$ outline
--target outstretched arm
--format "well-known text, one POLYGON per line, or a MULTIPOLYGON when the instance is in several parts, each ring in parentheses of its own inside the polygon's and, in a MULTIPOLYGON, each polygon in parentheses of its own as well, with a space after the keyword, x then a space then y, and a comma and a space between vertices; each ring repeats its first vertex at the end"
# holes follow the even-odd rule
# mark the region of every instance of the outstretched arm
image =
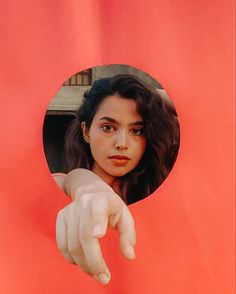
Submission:
POLYGON ((58 184, 62 189, 73 201, 59 212, 57 217, 56 230, 57 243, 60 250, 63 255, 69 262, 77 264, 86 273, 94 277, 104 284, 108 283, 110 279, 110 273, 102 255, 98 239, 104 236, 108 226, 118 231, 121 251, 126 258, 131 259, 135 259, 135 254, 134 249, 136 238, 133 218, 126 205, 119 196, 114 192, 112 188, 99 177, 91 171, 84 169, 75 169, 66 175, 58 174, 54 178, 58 184))

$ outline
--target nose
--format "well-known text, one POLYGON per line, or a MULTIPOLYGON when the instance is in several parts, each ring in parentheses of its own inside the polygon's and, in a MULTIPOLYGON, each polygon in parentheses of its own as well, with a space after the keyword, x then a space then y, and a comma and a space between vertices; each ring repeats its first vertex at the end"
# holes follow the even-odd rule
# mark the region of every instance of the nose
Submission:
POLYGON ((115 149, 119 150, 123 150, 128 149, 128 135, 126 131, 124 130, 117 132, 115 140, 115 149))

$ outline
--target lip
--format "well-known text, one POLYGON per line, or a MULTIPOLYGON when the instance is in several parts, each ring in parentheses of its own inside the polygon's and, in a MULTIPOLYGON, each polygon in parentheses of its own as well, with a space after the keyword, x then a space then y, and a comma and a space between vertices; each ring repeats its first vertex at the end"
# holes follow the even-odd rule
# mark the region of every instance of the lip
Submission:
POLYGON ((126 165, 130 159, 131 158, 126 157, 128 156, 120 155, 116 155, 112 156, 109 156, 109 158, 112 162, 114 166, 121 167, 126 165))
POLYGON ((109 156, 110 159, 125 160, 129 160, 131 159, 126 156, 122 155, 115 155, 113 156, 109 156))

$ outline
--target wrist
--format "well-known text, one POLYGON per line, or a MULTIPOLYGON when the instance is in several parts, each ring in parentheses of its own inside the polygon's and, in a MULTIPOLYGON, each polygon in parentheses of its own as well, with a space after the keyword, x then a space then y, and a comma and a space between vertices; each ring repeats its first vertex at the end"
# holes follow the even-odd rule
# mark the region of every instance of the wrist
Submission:
POLYGON ((89 170, 80 168, 72 170, 68 173, 65 179, 65 191, 68 196, 73 200, 80 198, 82 195, 87 194, 91 194, 105 192, 114 192, 112 188, 99 177, 94 173, 89 170))

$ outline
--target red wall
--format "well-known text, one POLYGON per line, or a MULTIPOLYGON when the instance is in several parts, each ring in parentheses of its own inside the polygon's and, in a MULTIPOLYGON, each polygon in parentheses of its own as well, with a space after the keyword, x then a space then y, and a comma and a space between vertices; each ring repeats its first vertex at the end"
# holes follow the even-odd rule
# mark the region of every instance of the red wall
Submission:
POLYGON ((65 0, 51 1, 41 0, 11 1, 2 3, 0 11, 0 54, 1 139, 0 162, 1 179, 0 226, 1 243, 0 248, 0 292, 4 294, 14 293, 128 293, 191 294, 233 293, 234 241, 233 219, 234 215, 234 147, 234 115, 234 0, 192 1, 181 0, 111 1, 107 0, 93 1, 65 0), (108 286, 102 286, 96 281, 82 273, 77 267, 67 264, 56 247, 54 226, 57 211, 69 201, 54 184, 49 172, 43 151, 42 134, 43 120, 48 103, 64 81, 74 73, 86 68, 111 63, 128 64, 148 72, 162 84, 172 98, 179 114, 181 129, 181 147, 177 162, 171 174, 161 187, 150 197, 130 207, 136 221, 137 241, 135 261, 125 261, 119 252, 116 234, 110 231, 102 243, 105 257, 112 274, 112 280, 108 286))

